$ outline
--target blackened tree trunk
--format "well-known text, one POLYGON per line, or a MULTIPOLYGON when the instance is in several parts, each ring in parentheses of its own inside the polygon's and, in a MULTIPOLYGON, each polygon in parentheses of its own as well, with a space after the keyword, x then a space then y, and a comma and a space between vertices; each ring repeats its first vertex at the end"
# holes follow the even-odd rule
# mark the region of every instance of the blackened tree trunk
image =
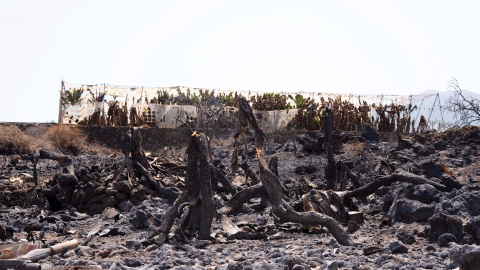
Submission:
MULTIPOLYGON (((190 227, 199 227, 198 239, 203 240, 209 240, 213 219, 215 212, 215 205, 213 197, 211 178, 211 166, 208 160, 205 140, 202 134, 198 134, 194 132, 191 137, 186 151, 187 155, 187 171, 185 181, 185 190, 169 209, 159 229, 148 237, 153 240, 158 235, 167 235, 173 224, 174 220, 178 215, 179 206, 184 202, 190 200, 188 210, 181 223, 181 228, 186 229, 190 227)), ((165 238, 163 236, 163 241, 159 241, 158 244, 162 244, 165 238)))
POLYGON ((327 163, 325 170, 325 175, 327 183, 327 189, 334 190, 336 189, 336 165, 334 156, 333 145, 332 147, 333 141, 334 119, 334 111, 328 107, 324 112, 325 132, 324 143, 324 147, 326 151, 327 163))

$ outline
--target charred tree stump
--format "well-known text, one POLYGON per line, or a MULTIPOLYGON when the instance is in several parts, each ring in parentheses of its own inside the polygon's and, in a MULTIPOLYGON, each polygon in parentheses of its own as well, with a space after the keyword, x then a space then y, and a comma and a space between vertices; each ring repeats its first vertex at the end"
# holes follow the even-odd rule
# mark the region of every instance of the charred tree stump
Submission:
POLYGON ((354 243, 349 236, 335 219, 317 212, 311 212, 301 213, 297 212, 283 200, 283 190, 279 179, 272 171, 268 169, 265 159, 264 144, 265 146, 264 135, 262 130, 259 126, 255 118, 251 108, 245 98, 239 98, 239 104, 240 114, 248 120, 255 132, 255 143, 260 171, 260 179, 262 184, 268 195, 269 200, 272 206, 273 213, 281 223, 288 222, 292 222, 301 224, 305 226, 316 226, 321 225, 327 228, 331 234, 335 237, 340 244, 345 245, 351 245, 354 243))
POLYGON ((325 175, 327 183, 327 189, 334 190, 336 189, 336 170, 337 172, 336 165, 334 155, 333 146, 332 146, 334 126, 334 113, 332 109, 326 108, 324 113, 325 131, 325 135, 324 142, 323 146, 326 151, 327 163, 325 170, 325 175))
POLYGON ((210 239, 211 224, 213 220, 215 209, 215 204, 213 198, 213 194, 211 184, 210 171, 210 165, 207 158, 206 154, 207 150, 203 138, 199 135, 193 134, 191 142, 195 143, 197 149, 198 155, 198 162, 199 164, 198 169, 200 189, 201 207, 200 225, 199 238, 201 240, 206 240, 210 239))
POLYGON ((33 154, 33 174, 34 182, 37 188, 38 187, 39 187, 38 179, 37 168, 38 160, 39 162, 40 155, 39 151, 35 151, 33 154))
POLYGON ((232 174, 237 172, 239 167, 238 158, 238 143, 237 139, 235 139, 234 148, 232 152, 231 162, 231 166, 230 166, 232 174))
POLYGON ((186 216, 182 220, 180 226, 182 230, 199 225, 198 239, 203 240, 209 240, 213 219, 215 212, 215 203, 213 197, 211 178, 211 168, 207 156, 207 150, 203 136, 194 132, 191 137, 186 151, 187 155, 187 172, 185 180, 185 191, 180 195, 167 212, 163 221, 159 229, 152 233, 149 237, 154 243, 161 245, 165 240, 168 233, 172 226, 175 219, 178 215, 178 210, 180 205, 185 202, 190 201, 186 216))
POLYGON ((336 165, 333 150, 331 146, 327 146, 326 151, 327 162, 327 166, 325 168, 325 176, 327 183, 327 189, 332 190, 336 190, 336 165))

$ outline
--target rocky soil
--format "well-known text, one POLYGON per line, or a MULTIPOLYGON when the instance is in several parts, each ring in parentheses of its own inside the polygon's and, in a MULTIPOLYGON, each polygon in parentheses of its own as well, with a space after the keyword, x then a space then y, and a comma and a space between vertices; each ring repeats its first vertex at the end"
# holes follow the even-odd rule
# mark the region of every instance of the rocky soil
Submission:
MULTIPOLYGON (((74 175, 65 173, 65 165, 55 160, 40 158, 37 165, 38 185, 34 182, 34 154, 0 156, 0 230, 1 246, 33 239, 49 246, 72 239, 79 239, 79 247, 39 261, 43 269, 344 269, 480 269, 480 210, 479 159, 480 129, 470 127, 438 133, 410 134, 379 134, 370 128, 361 133, 334 133, 335 160, 337 167, 337 195, 342 198, 347 210, 359 212, 361 217, 353 222, 339 220, 354 242, 354 246, 343 246, 323 227, 306 227, 293 223, 282 223, 273 215, 271 206, 259 195, 246 203, 240 211, 229 214, 227 221, 219 214, 215 215, 209 240, 199 240, 195 227, 183 232, 178 228, 187 207, 180 207, 177 220, 164 241, 156 242, 149 237, 160 225, 175 198, 161 195, 153 184, 137 173, 129 175, 127 167, 115 178, 125 159, 120 149, 112 154, 83 154, 71 157, 74 167, 74 175), (428 182, 393 181, 375 187, 375 192, 366 196, 353 196, 347 200, 341 196, 354 189, 353 178, 363 187, 398 174, 420 177, 428 182)), ((286 132, 267 135, 266 158, 278 158, 278 176, 285 188, 285 200, 298 211, 305 211, 304 199, 311 190, 322 191, 326 189, 325 171, 327 160, 321 146, 324 134, 286 132)), ((184 189, 186 175, 188 171, 186 151, 184 144, 168 147, 147 153, 147 159, 152 165, 151 173, 157 183, 177 195, 184 189)), ((252 179, 245 180, 246 170, 240 169, 233 174, 231 166, 233 150, 233 133, 213 141, 213 165, 222 172, 238 192, 252 185, 252 179)), ((237 150, 239 163, 245 163, 258 178, 258 169, 254 139, 249 137, 237 150)), ((227 205, 233 195, 222 184, 215 188, 214 199, 217 212, 227 205)))

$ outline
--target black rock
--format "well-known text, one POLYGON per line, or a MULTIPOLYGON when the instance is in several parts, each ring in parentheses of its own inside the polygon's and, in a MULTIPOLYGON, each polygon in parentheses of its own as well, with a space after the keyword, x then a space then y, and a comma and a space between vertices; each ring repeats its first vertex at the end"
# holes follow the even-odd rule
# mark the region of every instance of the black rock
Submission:
POLYGON ((119 203, 118 208, 120 211, 125 212, 129 212, 133 207, 132 203, 131 203, 127 201, 122 201, 124 202, 119 203))
POLYGON ((444 184, 447 188, 452 189, 460 189, 462 186, 462 184, 457 180, 453 178, 449 175, 445 173, 443 173, 440 179, 443 185, 444 184))
POLYGON ((218 168, 221 164, 222 164, 221 159, 214 159, 213 161, 213 165, 218 168))
POLYGON ((450 215, 456 215, 468 218, 480 215, 480 191, 469 191, 466 187, 451 194, 450 199, 444 200, 436 206, 438 210, 450 215))
POLYGON ((136 258, 125 258, 123 262, 126 266, 133 267, 138 267, 142 265, 142 263, 136 258))
POLYGON ((105 208, 106 207, 103 207, 101 203, 94 203, 89 207, 88 211, 89 209, 90 214, 94 215, 97 214, 101 214, 105 208))
POLYGON ((136 198, 140 201, 143 201, 145 197, 145 196, 147 193, 146 189, 143 187, 139 187, 139 188, 133 191, 132 196, 136 198))
POLYGON ((418 185, 412 185, 410 186, 406 189, 405 190, 402 195, 409 199, 419 201, 426 204, 430 204, 436 202, 438 202, 440 197, 441 197, 442 193, 436 189, 431 185, 427 184, 422 184, 418 185))
MULTIPOLYGON (((80 189, 76 189, 73 193, 72 197, 71 202, 73 205, 77 206, 86 202, 90 199, 92 198, 90 197, 91 198, 86 197, 86 193, 82 190, 80 189)), ((91 192, 90 195, 91 196, 92 196, 91 192)))
POLYGON ((299 175, 310 174, 314 173, 316 170, 316 168, 312 165, 309 165, 305 166, 299 166, 295 168, 294 172, 299 175))
POLYGON ((106 189, 105 192, 105 198, 111 197, 115 197, 118 191, 114 189, 106 189))
POLYGON ((430 178, 434 177, 435 178, 440 178, 444 172, 438 160, 430 158, 431 157, 422 157, 417 160, 416 164, 416 168, 418 171, 417 175, 418 174, 423 174, 427 177, 430 178))
POLYGON ((128 231, 124 228, 114 227, 110 227, 112 228, 106 228, 102 230, 99 234, 99 236, 103 237, 110 236, 116 236, 120 235, 122 236, 126 235, 128 231))
POLYGON ((371 246, 373 247, 367 247, 363 249, 363 254, 367 256, 370 255, 377 253, 379 253, 383 251, 385 249, 379 248, 381 247, 377 247, 371 246))
POLYGON ((290 143, 289 143, 285 145, 284 150, 286 152, 295 152, 297 149, 295 145, 296 144, 290 143))
MULTIPOLYGON (((107 208, 108 207, 114 207, 118 205, 118 201, 117 201, 114 196, 103 199, 103 203, 102 205, 103 209, 107 208)), ((103 213, 103 210, 102 211, 103 213)))
POLYGON ((435 241, 443 234, 448 233, 452 234, 456 239, 460 241, 463 236, 463 226, 461 220, 455 216, 448 215, 442 212, 437 213, 428 219, 430 226, 430 240, 435 241))
POLYGON ((397 203, 397 208, 395 212, 395 221, 405 222, 407 223, 425 221, 434 214, 435 210, 435 204, 425 204, 421 202, 415 200, 411 200, 406 198, 400 198, 397 203))
POLYGON ((323 143, 324 139, 323 134, 320 135, 315 139, 310 136, 306 134, 301 134, 296 137, 296 139, 301 146, 302 144, 302 151, 309 153, 321 153, 323 149, 322 148, 323 143))
POLYGON ((389 247, 390 251, 394 254, 404 253, 408 253, 408 248, 400 241, 395 241, 391 243, 390 243, 389 247))
POLYGON ((447 145, 445 141, 444 140, 440 140, 436 142, 435 141, 434 146, 435 150, 440 151, 445 150, 447 149, 447 145))
POLYGON ((480 244, 480 216, 476 216, 468 221, 464 229, 465 231, 464 239, 463 239, 465 243, 471 244, 475 243, 476 244, 480 244))
POLYGON ((460 245, 452 243, 449 250, 449 258, 459 265, 461 270, 469 270, 480 269, 480 247, 473 245, 460 245))
POLYGON ((78 183, 78 179, 77 178, 75 175, 67 174, 62 174, 57 178, 57 182, 60 187, 64 188, 74 186, 78 183))
POLYGON ((106 187, 102 185, 98 187, 94 190, 94 194, 95 196, 105 193, 106 189, 106 187))
POLYGON ((134 217, 130 219, 130 223, 135 227, 133 228, 139 229, 144 228, 148 228, 150 225, 148 221, 148 217, 147 216, 143 210, 137 210, 134 215, 134 217))
POLYGON ((114 208, 106 208, 102 213, 102 217, 105 219, 113 219, 117 220, 120 214, 120 212, 114 208))
POLYGON ((416 241, 414 235, 408 231, 402 230, 403 231, 398 232, 396 236, 400 241, 406 244, 410 245, 414 243, 416 241))
POLYGON ((43 227, 42 224, 35 220, 29 220, 31 221, 27 221, 26 225, 25 223, 24 231, 27 232, 37 231, 41 231, 43 227))
POLYGON ((126 201, 129 197, 129 195, 126 195, 128 194, 122 192, 118 192, 115 196, 116 200, 120 202, 126 201))
POLYGON ((449 243, 452 242, 456 242, 457 240, 455 236, 449 233, 445 233, 445 234, 440 235, 437 242, 438 246, 443 247, 448 247, 449 243))
POLYGON ((305 267, 301 265, 297 264, 296 264, 290 269, 295 270, 305 270, 305 267))
POLYGON ((119 192, 124 192, 122 193, 130 194, 131 192, 131 187, 128 181, 117 181, 114 185, 114 189, 119 192))
POLYGON ((362 132, 362 137, 366 140, 370 142, 378 143, 379 141, 379 136, 378 131, 375 127, 368 125, 367 127, 366 125, 362 132))
POLYGON ((415 143, 412 139, 405 137, 401 135, 399 135, 398 138, 398 144, 396 150, 398 151, 406 149, 412 149, 415 143))
POLYGON ((419 156, 428 156, 435 153, 435 148, 431 146, 422 145, 417 143, 416 143, 413 147, 414 152, 419 156))
POLYGON ((142 246, 141 241, 137 240, 127 240, 125 244, 125 246, 129 249, 133 250, 137 250, 141 248, 142 246))

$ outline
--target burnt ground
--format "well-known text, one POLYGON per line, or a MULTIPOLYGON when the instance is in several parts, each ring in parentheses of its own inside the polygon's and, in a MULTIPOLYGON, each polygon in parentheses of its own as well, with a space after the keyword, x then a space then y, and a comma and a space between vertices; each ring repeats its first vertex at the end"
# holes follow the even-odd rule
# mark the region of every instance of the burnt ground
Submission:
MULTIPOLYGON (((478 269, 480 234, 480 162, 479 158, 480 130, 476 128, 462 128, 440 133, 411 134, 407 135, 381 134, 371 131, 363 133, 335 133, 335 160, 337 164, 337 175, 343 175, 342 164, 349 169, 362 186, 399 172, 408 172, 444 186, 443 191, 429 184, 398 182, 380 187, 371 196, 351 198, 349 209, 363 213, 363 220, 344 227, 355 242, 355 246, 343 246, 323 227, 308 228, 292 223, 279 224, 269 205, 264 206, 259 195, 244 205, 240 212, 227 216, 240 230, 234 234, 228 233, 219 217, 214 218, 210 240, 198 240, 196 229, 178 233, 178 219, 164 243, 158 245, 149 240, 148 235, 159 227, 166 212, 172 204, 172 199, 159 197, 152 186, 139 175, 128 182, 125 170, 116 183, 110 181, 125 157, 120 151, 72 156, 75 174, 74 183, 62 176, 62 168, 56 160, 40 159, 38 163, 38 187, 33 180, 33 157, 29 154, 21 155, 19 162, 14 162, 12 154, 0 156, 0 216, 2 244, 26 241, 28 234, 34 235, 47 246, 77 238, 81 245, 77 248, 39 261, 43 269, 318 269, 456 269, 478 269)), ((326 159, 321 147, 323 133, 302 133, 286 132, 279 134, 268 134, 266 150, 267 158, 277 157, 279 178, 290 196, 284 196, 288 203, 301 211, 302 196, 313 189, 320 191, 326 189, 325 173, 326 159)), ((185 143, 148 152, 148 161, 158 165, 152 174, 166 187, 182 191, 186 174, 185 143)), ((241 168, 234 174, 230 168, 233 150, 232 133, 213 141, 213 164, 222 171, 238 192, 248 187, 252 180, 245 180, 245 173, 241 168)), ((246 162, 255 174, 259 174, 253 139, 249 138, 239 149, 239 163, 246 162)), ((233 196, 220 187, 215 193, 216 210, 223 208, 233 196)), ((346 190, 353 190, 352 181, 346 180, 346 190)), ((179 218, 185 209, 181 208, 179 218)))

